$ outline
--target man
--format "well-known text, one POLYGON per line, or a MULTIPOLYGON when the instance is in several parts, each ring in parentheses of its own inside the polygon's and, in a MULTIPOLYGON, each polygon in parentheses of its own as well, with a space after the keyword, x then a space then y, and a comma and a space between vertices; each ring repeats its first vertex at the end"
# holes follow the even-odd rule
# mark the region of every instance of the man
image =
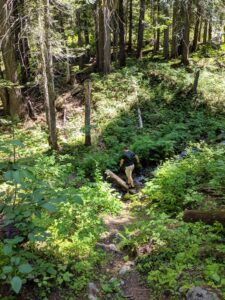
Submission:
POLYGON ((137 155, 131 151, 129 150, 127 146, 125 146, 124 149, 124 151, 120 161, 120 167, 124 166, 125 168, 125 173, 127 177, 128 181, 128 186, 133 188, 134 187, 134 183, 133 181, 132 174, 135 166, 134 164, 136 159, 137 164, 138 162, 139 164, 139 159, 137 155))

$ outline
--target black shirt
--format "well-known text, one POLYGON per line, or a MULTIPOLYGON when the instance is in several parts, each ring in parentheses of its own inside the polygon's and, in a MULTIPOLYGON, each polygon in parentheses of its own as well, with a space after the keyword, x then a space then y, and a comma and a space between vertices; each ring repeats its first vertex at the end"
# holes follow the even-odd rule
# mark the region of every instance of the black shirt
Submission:
POLYGON ((132 151, 128 150, 129 151, 124 151, 124 152, 121 158, 122 159, 124 160, 124 166, 127 167, 133 165, 135 161, 135 155, 132 151))

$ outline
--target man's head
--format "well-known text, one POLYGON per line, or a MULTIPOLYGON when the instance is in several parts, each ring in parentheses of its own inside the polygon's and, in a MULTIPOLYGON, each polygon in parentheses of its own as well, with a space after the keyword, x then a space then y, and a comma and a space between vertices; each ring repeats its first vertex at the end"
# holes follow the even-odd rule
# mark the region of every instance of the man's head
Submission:
POLYGON ((124 147, 124 151, 128 151, 129 149, 127 145, 124 147))

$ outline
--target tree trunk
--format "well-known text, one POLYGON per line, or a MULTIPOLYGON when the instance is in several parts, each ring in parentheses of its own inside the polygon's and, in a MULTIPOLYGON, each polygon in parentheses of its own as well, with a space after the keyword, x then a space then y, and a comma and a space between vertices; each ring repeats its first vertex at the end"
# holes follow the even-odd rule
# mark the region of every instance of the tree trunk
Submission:
POLYGON ((85 98, 85 146, 91 146, 91 80, 87 80, 84 82, 85 98))
MULTIPOLYGON (((8 90, 5 88, 1 88, 0 86, 0 98, 2 102, 3 106, 4 113, 5 115, 9 115, 9 97, 8 90)), ((4 76, 2 71, 0 67, 0 79, 4 79, 4 76)))
POLYGON ((118 43, 119 45, 118 40, 118 22, 117 18, 114 13, 114 15, 112 20, 113 36, 113 52, 112 57, 113 61, 117 62, 118 58, 118 43))
MULTIPOLYGON (((163 41, 164 46, 163 50, 164 54, 164 58, 167 59, 169 59, 169 27, 168 25, 166 29, 164 29, 164 43, 163 41)), ((167 1, 164 5, 164 14, 166 18, 166 21, 169 17, 169 7, 167 1)))
MULTIPOLYGON (((158 52, 160 48, 160 30, 158 27, 156 34, 156 38, 155 49, 154 48, 155 52, 158 52)), ((157 23, 159 27, 160 8, 160 0, 157 0, 157 23)))
POLYGON ((133 0, 130 0, 129 3, 129 33, 128 48, 128 53, 131 53, 132 51, 132 40, 133 24, 133 0))
POLYGON ((178 0, 175 0, 174 4, 173 5, 173 13, 172 30, 172 36, 171 53, 171 58, 177 58, 178 56, 178 45, 177 28, 177 24, 178 4, 178 0))
POLYGON ((182 44, 182 58, 181 60, 184 65, 188 65, 189 63, 189 57, 190 39, 190 18, 191 12, 192 0, 188 0, 188 2, 187 3, 183 3, 181 9, 181 13, 183 20, 183 25, 182 44))
POLYGON ((199 34, 200 26, 201 10, 200 6, 198 6, 196 18, 196 20, 194 32, 194 36, 192 50, 194 53, 197 49, 198 43, 199 34))
POLYGON ((99 13, 98 6, 97 2, 95 2, 94 7, 94 13, 95 29, 95 39, 96 55, 96 65, 98 70, 99 68, 99 51, 100 53, 99 48, 99 22, 98 17, 99 19, 99 13))
POLYGON ((140 0, 140 12, 139 17, 138 32, 137 49, 136 57, 139 58, 141 57, 141 53, 143 44, 144 26, 145 9, 145 0, 140 0))
POLYGON ((205 19, 204 26, 203 40, 203 44, 206 44, 207 42, 208 28, 208 21, 206 20, 205 19))
POLYGON ((14 32, 13 13, 12 9, 9 2, 5 0, 0 0, 0 20, 5 20, 1 22, 0 31, 0 35, 1 39, 0 42, 2 53, 3 61, 5 69, 5 79, 10 81, 16 85, 9 88, 7 88, 8 97, 9 101, 9 113, 13 118, 22 115, 22 96, 21 89, 15 86, 19 84, 18 79, 17 67, 16 52, 15 45, 16 45, 14 32))
POLYGON ((109 0, 99 0, 97 12, 98 12, 97 19, 98 24, 97 28, 98 32, 98 49, 97 47, 98 53, 98 71, 101 72, 105 74, 109 73, 111 70, 111 44, 110 23, 110 9, 109 0))
POLYGON ((119 20, 119 65, 120 67, 124 67, 126 65, 126 61, 125 44, 125 37, 124 22, 125 24, 124 15, 124 9, 123 0, 119 0, 118 14, 119 20))
POLYGON ((58 149, 57 140, 56 120, 55 105, 55 99, 54 82, 51 64, 52 59, 50 49, 50 31, 49 8, 49 0, 41 0, 42 7, 42 12, 39 16, 40 46, 41 50, 42 66, 43 80, 44 90, 45 102, 46 116, 49 132, 49 143, 52 149, 58 149))
POLYGON ((78 42, 78 47, 83 47, 83 40, 81 26, 80 11, 78 8, 76 11, 76 24, 77 28, 78 42))
POLYGON ((223 210, 212 210, 208 211, 194 210, 185 210, 184 213, 183 220, 186 222, 199 222, 201 221, 207 224, 212 225, 216 222, 218 222, 225 226, 225 211, 223 210))
POLYGON ((200 24, 199 29, 198 42, 201 42, 202 34, 202 26, 203 22, 202 24, 202 19, 200 16, 200 24))
POLYGON ((14 3, 15 12, 16 20, 17 18, 15 29, 15 36, 16 34, 18 40, 17 43, 17 58, 20 63, 21 71, 21 83, 24 84, 30 81, 30 51, 28 41, 25 30, 27 22, 27 16, 25 16, 25 5, 24 0, 18 0, 18 1, 14 3))
MULTIPOLYGON (((84 25, 84 33, 85 41, 85 45, 88 46, 90 42, 89 37, 88 24, 87 20, 85 20, 84 25)), ((86 15, 85 17, 87 18, 86 15)))
POLYGON ((210 20, 209 24, 208 33, 208 42, 211 42, 212 40, 212 23, 210 20))

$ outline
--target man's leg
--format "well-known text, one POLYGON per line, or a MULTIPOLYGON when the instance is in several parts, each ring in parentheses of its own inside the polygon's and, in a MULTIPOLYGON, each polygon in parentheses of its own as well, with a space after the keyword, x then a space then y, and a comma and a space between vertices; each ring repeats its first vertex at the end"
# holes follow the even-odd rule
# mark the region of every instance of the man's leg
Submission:
POLYGON ((134 165, 131 166, 127 167, 126 166, 125 171, 126 175, 128 179, 128 185, 132 187, 134 187, 133 179, 132 177, 132 173, 134 169, 134 165))
POLYGON ((131 166, 130 175, 130 183, 131 187, 134 187, 134 181, 133 183, 132 173, 134 169, 134 165, 131 166))

